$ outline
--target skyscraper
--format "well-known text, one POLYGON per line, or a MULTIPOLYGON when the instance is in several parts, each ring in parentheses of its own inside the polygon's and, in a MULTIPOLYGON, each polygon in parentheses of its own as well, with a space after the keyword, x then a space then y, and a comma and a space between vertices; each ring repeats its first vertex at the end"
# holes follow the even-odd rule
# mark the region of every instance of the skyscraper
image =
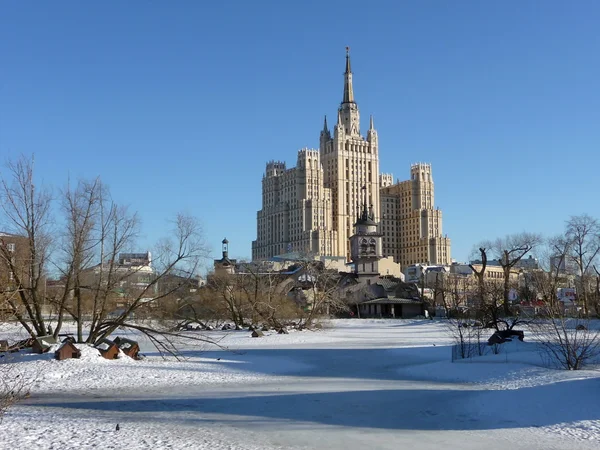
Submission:
MULTIPOLYGON (((359 107, 355 99, 349 47, 346 54, 342 100, 338 109, 336 123, 330 132, 326 118, 321 132, 319 150, 303 149, 299 151, 296 167, 288 169, 284 162, 272 161, 267 164, 262 183, 262 208, 257 214, 257 238, 252 244, 252 260, 265 259, 285 253, 293 252, 323 256, 338 256, 351 260, 350 238, 354 233, 353 226, 363 212, 365 203, 372 221, 379 224, 384 203, 380 198, 380 186, 378 136, 371 115, 366 136, 361 135, 359 107)), ((431 189, 420 190, 414 201, 424 206, 419 208, 414 204, 419 211, 433 207, 433 186, 431 180, 431 189)), ((413 244, 407 240, 392 243, 390 234, 384 238, 383 256, 400 257, 401 253, 396 251, 397 246, 413 244)), ((428 229, 423 233, 431 239, 438 229, 441 234, 441 215, 434 212, 432 218, 426 221, 428 229)), ((405 227, 405 233, 415 234, 407 228, 418 226, 414 220, 395 218, 394 227, 405 227)), ((392 186, 392 175, 382 175, 381 184, 392 186)), ((386 207, 391 204, 390 197, 400 188, 386 192, 386 207)), ((449 239, 443 251, 443 260, 449 259, 449 239)), ((425 254, 419 250, 415 258, 425 254)))
POLYGON ((338 110, 337 122, 333 129, 333 137, 328 129, 326 118, 320 137, 320 145, 324 174, 324 185, 332 191, 332 225, 337 234, 337 243, 336 254, 350 259, 350 245, 349 238, 353 233, 353 227, 360 212, 361 192, 365 189, 368 206, 373 210, 374 221, 379 221, 379 174, 378 139, 372 116, 366 138, 360 134, 360 116, 358 106, 355 100, 349 51, 346 47, 346 62, 344 76, 344 85, 342 101, 338 110))

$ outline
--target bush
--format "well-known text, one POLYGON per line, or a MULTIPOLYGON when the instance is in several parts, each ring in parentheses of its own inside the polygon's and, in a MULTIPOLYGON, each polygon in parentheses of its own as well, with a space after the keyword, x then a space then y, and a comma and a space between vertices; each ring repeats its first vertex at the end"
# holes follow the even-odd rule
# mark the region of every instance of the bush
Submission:
POLYGON ((596 361, 600 355, 600 330, 595 330, 589 319, 567 318, 558 314, 549 314, 549 319, 532 323, 531 327, 535 334, 535 338, 539 345, 542 353, 551 365, 568 370, 578 370, 583 368, 587 365, 596 361))
POLYGON ((0 363, 0 422, 4 415, 9 408, 20 400, 28 396, 33 379, 28 377, 26 373, 21 371, 18 366, 9 360, 10 357, 8 353, 2 353, 2 360, 0 363))

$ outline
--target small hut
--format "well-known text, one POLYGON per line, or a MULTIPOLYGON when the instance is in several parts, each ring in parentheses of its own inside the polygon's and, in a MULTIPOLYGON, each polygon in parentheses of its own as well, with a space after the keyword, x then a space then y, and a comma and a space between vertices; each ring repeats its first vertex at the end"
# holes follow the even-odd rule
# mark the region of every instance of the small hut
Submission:
POLYGON ((55 353, 55 359, 62 360, 72 358, 80 358, 82 352, 75 346, 73 342, 69 340, 65 340, 59 349, 55 353))
POLYGON ((106 359, 115 359, 118 357, 119 349, 117 345, 112 341, 108 339, 101 339, 94 347, 100 351, 102 357, 106 359))
POLYGON ((251 336, 255 338, 258 337, 263 337, 264 335, 264 333, 262 331, 258 330, 254 330, 251 336))
POLYGON ((7 340, 0 340, 0 352, 4 352, 8 351, 10 347, 7 340))
POLYGON ((40 354, 48 352, 51 347, 58 342, 54 337, 50 335, 48 336, 42 336, 35 339, 32 345, 32 351, 36 353, 40 354))
POLYGON ((118 346, 120 350, 128 356, 134 359, 138 359, 138 355, 140 350, 137 342, 126 338, 117 337, 114 341, 117 346, 118 346))

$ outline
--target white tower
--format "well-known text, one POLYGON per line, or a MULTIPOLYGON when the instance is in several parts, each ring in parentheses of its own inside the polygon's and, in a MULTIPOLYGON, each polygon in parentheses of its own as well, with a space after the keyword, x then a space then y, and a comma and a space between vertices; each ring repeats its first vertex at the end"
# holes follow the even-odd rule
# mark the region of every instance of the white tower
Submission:
POLYGON ((366 202, 366 191, 364 197, 362 211, 354 225, 355 231, 354 235, 350 237, 351 249, 351 257, 355 267, 355 272, 360 276, 375 276, 379 275, 379 261, 382 256, 382 236, 378 231, 378 224, 375 222, 372 208, 368 208, 366 202))

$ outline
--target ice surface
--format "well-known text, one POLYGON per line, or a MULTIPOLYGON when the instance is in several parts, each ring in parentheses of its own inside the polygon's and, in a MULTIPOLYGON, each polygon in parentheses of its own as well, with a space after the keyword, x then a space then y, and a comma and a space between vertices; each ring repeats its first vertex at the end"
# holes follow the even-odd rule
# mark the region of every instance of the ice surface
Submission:
POLYGON ((592 370, 569 372, 543 368, 534 345, 528 342, 510 342, 500 354, 451 363, 450 340, 443 323, 432 320, 335 320, 327 329, 286 334, 267 333, 262 339, 252 339, 247 331, 202 332, 228 349, 186 347, 183 361, 161 359, 144 336, 132 335, 148 358, 138 361, 126 357, 115 360, 100 359, 98 350, 78 343, 82 358, 57 361, 50 355, 16 354, 12 361, 32 376, 38 377, 29 400, 11 409, 0 426, 0 449, 26 448, 90 448, 165 449, 169 448, 228 449, 419 449, 453 448, 468 449, 588 449, 600 447, 600 403, 597 399, 600 374, 592 370))

